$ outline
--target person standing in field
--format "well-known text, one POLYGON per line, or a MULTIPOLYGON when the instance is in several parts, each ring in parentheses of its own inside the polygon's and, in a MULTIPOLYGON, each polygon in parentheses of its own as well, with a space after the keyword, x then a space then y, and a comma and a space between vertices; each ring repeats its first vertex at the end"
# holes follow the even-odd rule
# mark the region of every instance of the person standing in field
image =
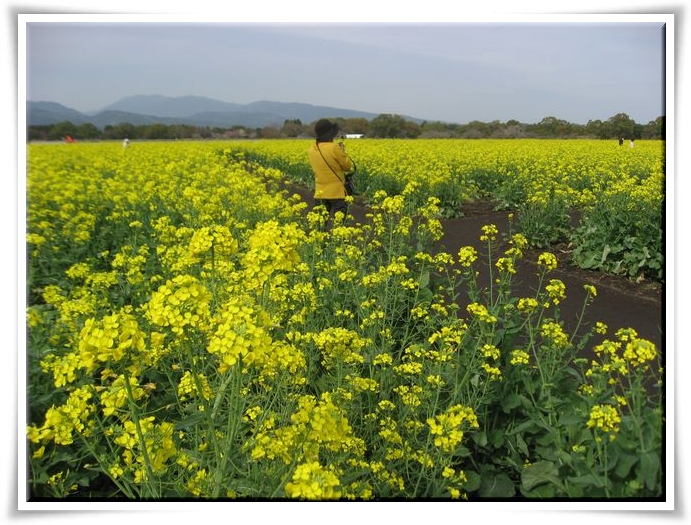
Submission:
POLYGON ((334 138, 338 135, 339 129, 338 124, 327 119, 319 119, 315 125, 316 140, 308 150, 309 162, 315 177, 315 188, 314 197, 317 206, 322 205, 328 210, 331 220, 337 212, 342 212, 345 218, 348 212, 348 206, 346 200, 346 175, 353 167, 352 161, 345 152, 345 147, 343 143, 334 144, 334 138))
POLYGON ((632 148, 634 147, 634 140, 635 139, 631 138, 629 143, 629 147, 632 148))

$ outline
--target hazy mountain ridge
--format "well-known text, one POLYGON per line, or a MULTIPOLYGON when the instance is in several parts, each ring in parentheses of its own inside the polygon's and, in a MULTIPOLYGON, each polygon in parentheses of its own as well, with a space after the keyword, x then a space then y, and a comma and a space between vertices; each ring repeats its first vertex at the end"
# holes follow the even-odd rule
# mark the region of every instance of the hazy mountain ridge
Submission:
MULTIPOLYGON (((368 120, 375 118, 378 114, 348 109, 299 103, 289 103, 266 101, 259 101, 242 105, 199 96, 170 97, 159 95, 134 95, 120 100, 107 106, 99 111, 86 114, 60 104, 48 101, 26 101, 27 126, 51 125, 63 121, 70 121, 76 124, 91 123, 100 128, 110 125, 129 123, 133 125, 164 124, 182 124, 198 126, 221 127, 229 128, 236 125, 252 128, 259 128, 267 126, 281 126, 285 120, 298 119, 304 123, 310 123, 322 118, 364 118, 368 120)), ((410 117, 404 117, 420 123, 421 120, 410 117)))

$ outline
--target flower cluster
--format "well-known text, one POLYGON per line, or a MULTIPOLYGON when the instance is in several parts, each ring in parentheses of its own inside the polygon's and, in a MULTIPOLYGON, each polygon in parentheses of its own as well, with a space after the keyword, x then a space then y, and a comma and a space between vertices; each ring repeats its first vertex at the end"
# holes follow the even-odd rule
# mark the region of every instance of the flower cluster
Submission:
POLYGON ((211 294, 198 279, 190 275, 180 275, 168 281, 154 292, 145 309, 148 319, 155 325, 169 329, 174 335, 179 337, 184 336, 187 329, 196 329, 203 328, 208 322, 210 315, 210 306, 211 294))
POLYGON ((621 422, 621 418, 616 408, 611 405, 595 405, 590 412, 589 420, 587 422, 587 427, 595 429, 604 433, 617 433, 619 430, 619 425, 621 422))
POLYGON ((319 333, 312 335, 312 339, 317 347, 321 351, 323 365, 328 368, 332 368, 336 363, 355 364, 364 362, 363 349, 370 344, 369 340, 361 337, 357 332, 343 328, 335 327, 328 328, 319 333))
POLYGON ((63 405, 49 408, 46 414, 44 423, 39 427, 30 425, 27 430, 28 439, 34 443, 46 443, 53 441, 58 445, 68 445, 74 442, 74 433, 83 434, 89 431, 89 419, 95 408, 91 402, 92 394, 88 387, 82 387, 72 391, 63 405))
POLYGON ((267 327, 270 323, 269 316, 253 304, 253 300, 246 296, 237 296, 228 300, 218 313, 214 321, 213 334, 207 347, 209 353, 219 357, 219 370, 222 374, 242 360, 253 361, 252 352, 270 348, 272 344, 272 338, 267 327))
POLYGON ((125 420, 122 426, 114 430, 115 435, 113 442, 122 447, 121 455, 124 466, 123 471, 132 471, 135 483, 141 483, 148 480, 150 474, 159 475, 165 471, 168 460, 175 456, 176 450, 173 438, 174 425, 169 422, 155 423, 155 418, 151 416, 136 421, 125 420))
POLYGON ((292 498, 296 499, 319 500, 331 500, 341 498, 340 482, 338 476, 334 473, 332 469, 323 467, 318 461, 311 461, 297 466, 293 474, 291 481, 286 484, 285 489, 287 495, 292 498))
POLYGON ((427 420, 427 424, 430 428, 430 432, 434 437, 434 444, 445 452, 449 453, 453 453, 460 444, 464 435, 463 428, 478 428, 479 424, 474 412, 471 408, 460 405, 454 405, 441 414, 427 420))

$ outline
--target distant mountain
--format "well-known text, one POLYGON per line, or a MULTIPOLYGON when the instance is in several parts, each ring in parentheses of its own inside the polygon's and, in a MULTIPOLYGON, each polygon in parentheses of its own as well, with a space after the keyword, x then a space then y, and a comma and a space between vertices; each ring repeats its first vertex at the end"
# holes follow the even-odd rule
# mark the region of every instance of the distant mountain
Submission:
MULTIPOLYGON (((281 126, 287 119, 298 119, 307 124, 322 118, 363 118, 369 120, 375 118, 378 114, 347 109, 299 103, 288 103, 265 101, 259 101, 243 105, 197 96, 169 97, 158 95, 137 95, 124 98, 107 106, 99 111, 88 115, 54 102, 35 102, 27 101, 27 125, 49 125, 68 120, 76 124, 91 123, 100 128, 110 125, 129 123, 133 125, 146 125, 155 123, 218 127, 231 127, 236 125, 254 128, 269 126, 281 126)), ((403 117, 419 123, 423 120, 408 117, 403 117)))
POLYGON ((70 121, 76 124, 82 124, 89 121, 89 117, 73 109, 68 108, 58 103, 52 102, 31 102, 27 101, 26 105, 27 117, 27 125, 49 125, 64 121, 70 121))
POLYGON ((337 108, 325 106, 319 106, 303 103, 286 103, 266 101, 258 101, 246 105, 244 109, 249 109, 263 113, 275 114, 285 117, 283 120, 288 119, 299 119, 304 123, 308 123, 313 122, 321 118, 337 117, 342 118, 363 118, 370 120, 378 116, 378 114, 346 109, 337 108))
POLYGON ((229 112, 244 110, 242 105, 224 102, 204 97, 195 96, 169 97, 158 95, 137 95, 124 98, 106 107, 102 111, 110 110, 150 115, 161 117, 187 117, 200 113, 229 112))

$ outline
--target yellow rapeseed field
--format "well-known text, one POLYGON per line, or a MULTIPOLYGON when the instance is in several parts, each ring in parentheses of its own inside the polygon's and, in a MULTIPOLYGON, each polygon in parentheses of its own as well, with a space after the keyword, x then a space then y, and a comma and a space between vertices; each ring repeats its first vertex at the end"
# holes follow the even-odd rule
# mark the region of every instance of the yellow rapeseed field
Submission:
MULTIPOLYGON (((476 233, 496 259, 483 268, 474 247, 462 247, 456 254, 430 251, 440 236, 445 204, 489 196, 513 205, 563 195, 569 206, 598 207, 608 191, 659 206, 663 182, 659 144, 641 143, 626 151, 591 142, 354 141, 348 146, 361 171, 369 209, 363 225, 340 217, 327 229, 324 208, 309 209, 301 199, 282 189, 287 177, 307 182, 305 151, 308 141, 176 142, 40 144, 27 145, 27 481, 30 498, 227 499, 473 499, 514 497, 607 498, 659 497, 663 491, 663 405, 646 390, 660 384, 660 351, 629 327, 612 332, 600 322, 587 334, 566 333, 557 308, 570 291, 552 274, 557 259, 546 250, 537 261, 540 286, 530 297, 515 296, 510 283, 529 240, 521 232, 501 232, 490 223, 476 233), (492 272, 489 288, 480 287, 480 272, 492 272), (584 347, 593 350, 593 360, 577 358, 584 347), (456 294, 471 298, 467 308, 460 308, 456 294), (499 248, 500 235, 505 235, 508 249, 499 248)), ((584 309, 598 291, 589 284, 584 309)))

